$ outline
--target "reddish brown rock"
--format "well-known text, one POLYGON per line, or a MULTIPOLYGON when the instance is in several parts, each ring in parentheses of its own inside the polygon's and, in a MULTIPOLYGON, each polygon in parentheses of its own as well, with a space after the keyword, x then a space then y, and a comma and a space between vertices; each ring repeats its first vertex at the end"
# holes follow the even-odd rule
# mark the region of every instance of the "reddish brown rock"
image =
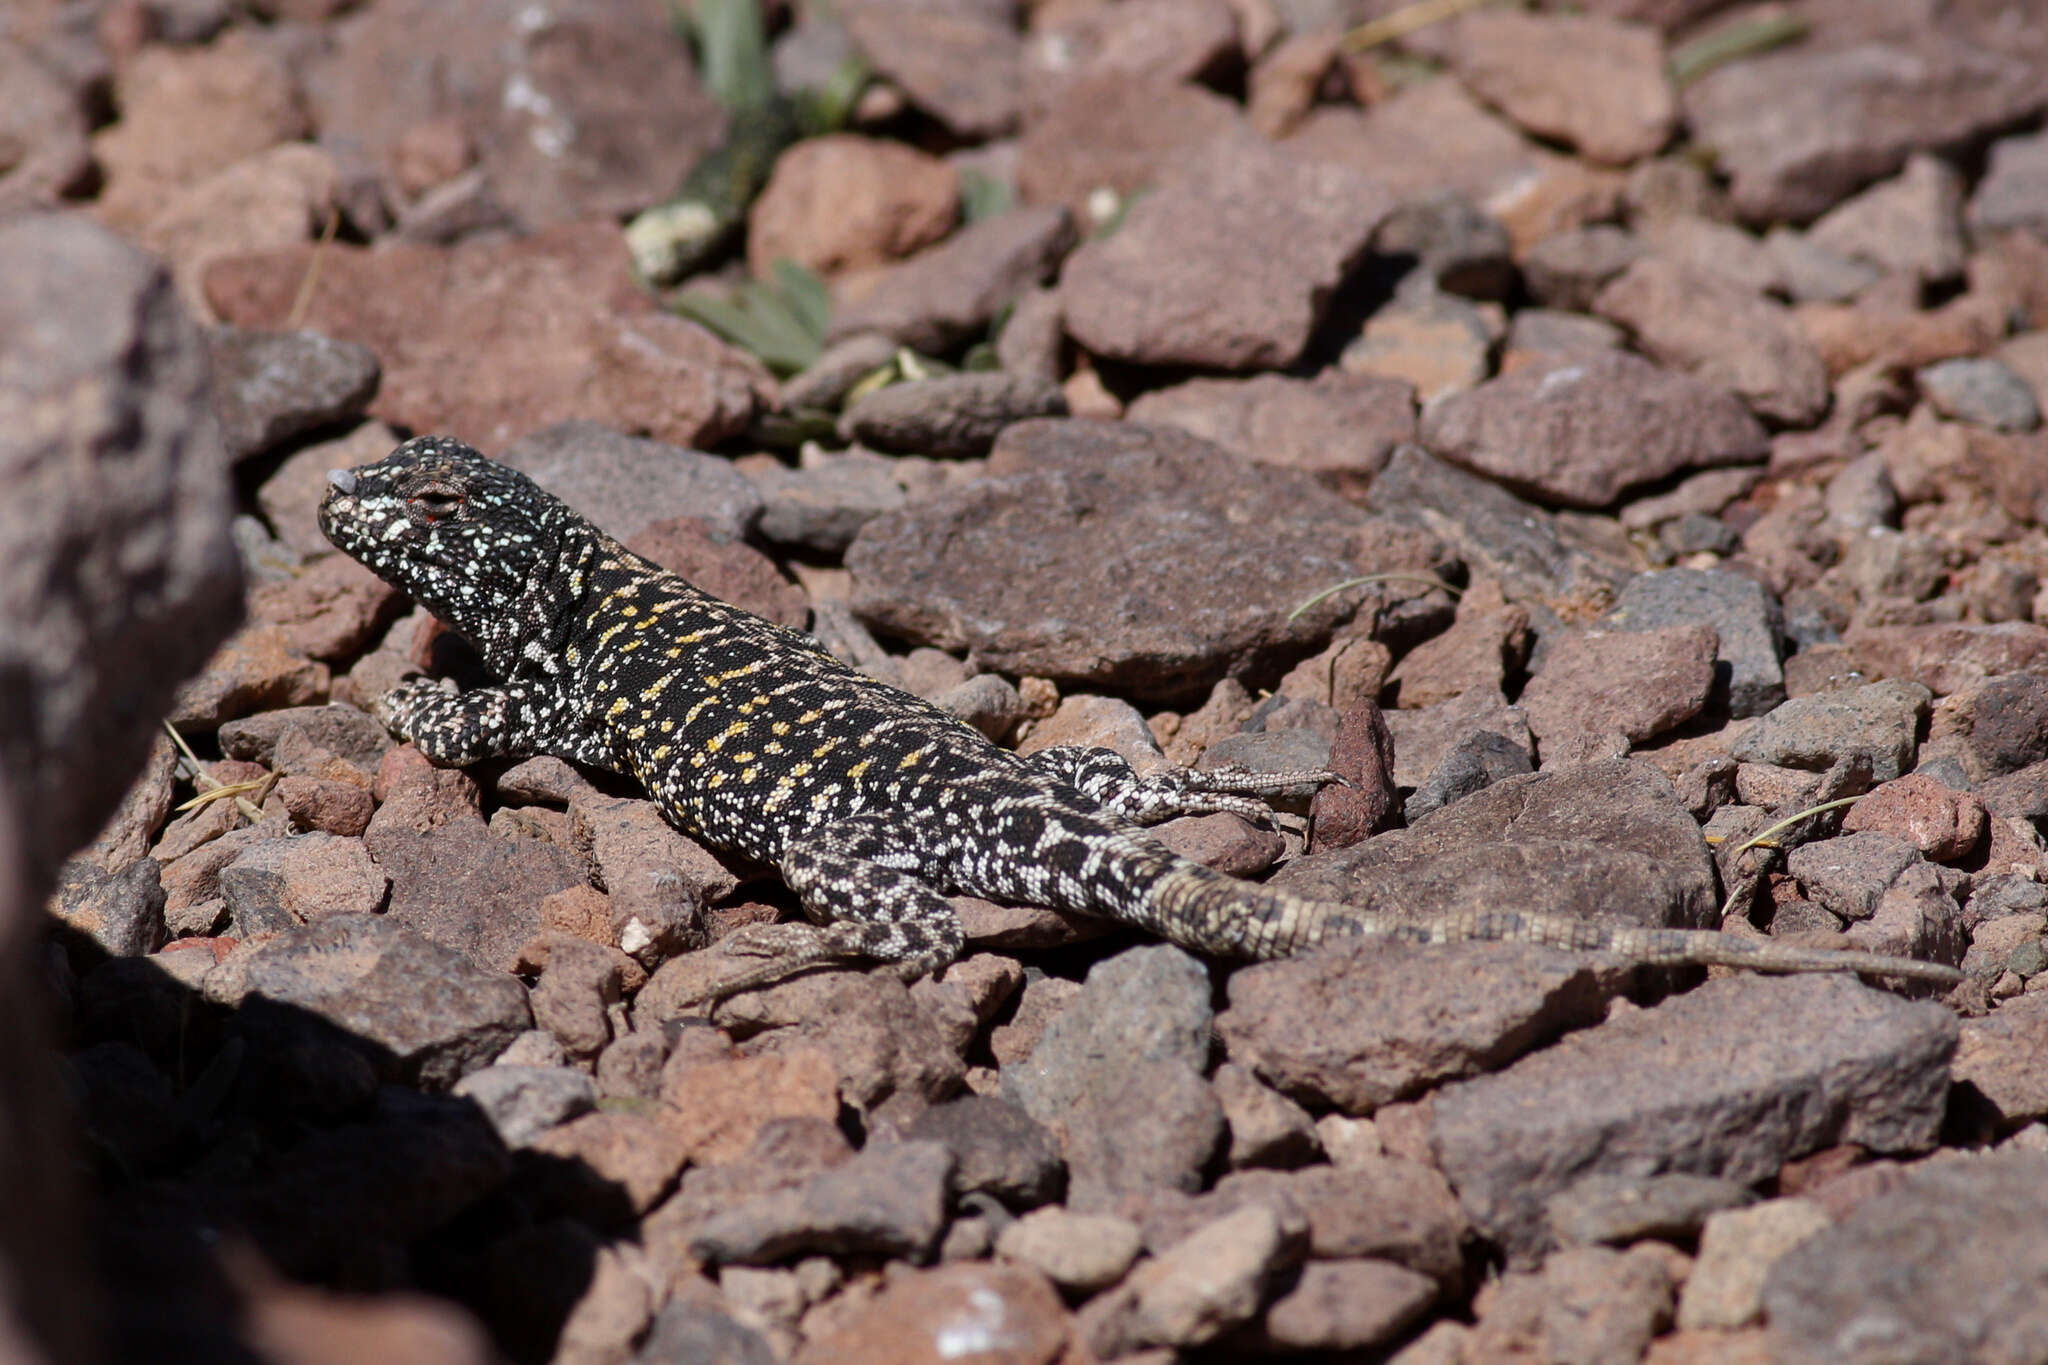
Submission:
POLYGON ((1884 784, 1849 807, 1841 828, 1845 834, 1869 830, 1905 839, 1930 860, 1944 862, 1959 860, 1977 847, 1987 832, 1987 816, 1983 803, 1966 792, 1953 791, 1932 778, 1916 772, 1884 784))
POLYGON ((1527 608, 1504 601, 1498 582, 1490 579, 1470 585, 1460 599, 1456 617, 1450 629, 1416 646, 1396 664, 1388 678, 1401 709, 1413 710, 1445 702, 1481 686, 1498 692, 1504 687, 1509 669, 1520 669, 1530 646, 1530 616, 1527 608))
POLYGON ((1013 131, 1021 105, 1020 37, 1002 10, 971 4, 928 4, 913 0, 862 0, 844 8, 844 23, 870 68, 902 89, 914 103, 958 135, 973 141, 1013 131))
POLYGON ((288 649, 312 659, 338 663, 359 653, 406 610, 408 599, 352 559, 337 552, 321 557, 296 577, 257 586, 250 594, 250 613, 255 620, 278 628, 288 649))
POLYGON ((1186 159, 1213 140, 1242 128, 1236 104, 1197 85, 1111 76, 1083 83, 1065 92, 1056 105, 1027 128, 1018 149, 1017 181, 1020 194, 1029 203, 1066 205, 1086 232, 1101 224, 1101 217, 1091 212, 1090 197, 1107 190, 1116 206, 1125 197, 1176 172, 1186 159))
POLYGON ((1739 395, 1759 415, 1787 425, 1806 426, 1818 420, 1829 404, 1828 376, 1819 354, 1786 308, 1723 276, 1654 256, 1636 262, 1597 295, 1593 311, 1629 328, 1651 357, 1739 395))
POLYGON ((170 263, 182 298, 202 318, 212 317, 204 297, 204 272, 217 259, 304 242, 318 234, 336 210, 339 175, 333 160, 323 149, 305 143, 287 142, 252 154, 170 194, 141 228, 138 239, 170 263))
POLYGON ((836 1120, 839 1104, 836 1072, 830 1057, 815 1048, 796 1048, 768 1056, 701 1061, 679 1052, 662 1074, 658 1123, 682 1145, 692 1163, 714 1166, 738 1160, 751 1148, 763 1124, 796 1115, 836 1120))
POLYGON ((1620 352, 1576 357, 1566 365, 1542 371, 1523 371, 1446 398, 1423 417, 1422 440, 1434 453, 1540 501, 1578 507, 1604 507, 1628 488, 1690 468, 1745 462, 1761 458, 1769 446, 1763 429, 1731 393, 1689 377, 1662 370, 1637 357, 1620 352))
POLYGON ((531 230, 589 216, 618 220, 673 193, 690 166, 720 137, 725 116, 698 81, 686 44, 660 0, 574 1, 537 11, 520 0, 489 0, 455 9, 427 0, 361 6, 328 30, 329 40, 308 66, 307 85, 323 143, 343 162, 347 177, 366 186, 371 207, 397 211, 474 157, 482 190, 518 226, 531 230))
POLYGON ((1676 120, 1676 101, 1666 74, 1663 46, 1654 30, 1594 15, 1534 15, 1511 10, 1463 16, 1448 41, 1452 67, 1468 87, 1535 136, 1564 141, 1596 161, 1622 165, 1657 151, 1669 137, 1676 120))
MULTIPOLYGON (((441 248, 395 246, 373 252, 338 244, 325 247, 303 321, 308 328, 370 347, 383 365, 383 381, 371 414, 414 430, 454 432, 490 451, 531 429, 572 418, 591 418, 679 445, 713 443, 744 427, 768 381, 760 364, 694 324, 661 312, 632 286, 626 250, 615 226, 607 222, 566 226, 513 242, 441 248)), ((290 312, 315 250, 309 246, 221 259, 207 273, 208 300, 223 318, 247 327, 276 328, 290 312)))
POLYGON ((836 310, 828 330, 828 340, 835 341, 865 333, 879 333, 922 352, 938 355, 983 332, 999 312, 1051 276, 1076 239, 1072 215, 1059 205, 1019 209, 970 224, 941 243, 915 255, 868 284, 850 305, 836 310))
POLYGON ((1327 767, 1345 781, 1322 786, 1311 803, 1311 849, 1317 851, 1354 845, 1390 825, 1398 800, 1393 778, 1394 744, 1388 725, 1377 703, 1366 699, 1346 711, 1341 718, 1327 767))
POLYGON ((2048 98, 2034 71, 2014 56, 1973 47, 1929 28, 1905 43, 1871 42, 1833 48, 1799 47, 1727 64, 1688 88, 1683 105, 1697 137, 1731 178, 1730 197, 1742 216, 1755 221, 1811 219, 1869 181, 1895 171, 1912 151, 1954 146, 2038 112, 2048 98))
POLYGON ((1037 24, 1024 49, 1023 66, 1027 107, 1035 111, 1053 103, 1072 85, 1095 78, 1147 79, 1209 83, 1243 63, 1236 14, 1227 0, 1126 0, 1118 5, 1076 9, 1037 24))
POLYGON ((900 143, 839 134, 796 142, 780 156, 748 219, 747 258, 753 274, 766 279, 775 260, 787 259, 826 276, 899 261, 946 236, 959 215, 959 176, 950 164, 900 143))
POLYGON ((1259 463, 1301 469, 1340 490, 1361 490, 1384 465, 1396 447, 1413 438, 1415 427, 1414 391, 1404 381, 1328 369, 1309 381, 1268 374, 1242 380, 1198 379, 1143 394, 1127 408, 1127 420, 1177 426, 1259 463))
POLYGON ((224 721, 276 707, 307 705, 325 700, 330 681, 328 665, 311 660, 294 649, 286 632, 276 625, 254 624, 237 633, 210 659, 200 673, 183 685, 172 708, 171 723, 185 729, 212 730, 224 721))
MULTIPOLYGON (((1067 1317, 1057 1291, 1040 1272, 1018 1263, 966 1263, 894 1276, 878 1295, 833 1320, 825 1331, 808 1339, 794 1359, 801 1365, 939 1365, 959 1358, 963 1324, 1001 1323, 1000 1356, 1006 1365, 1053 1365, 1069 1347, 1067 1317)), ((964 1329, 974 1340, 982 1340, 978 1326, 964 1329)))
POLYGON ((292 78, 276 55, 238 30, 205 47, 148 46, 121 71, 116 99, 124 117, 93 137, 93 153, 108 182, 95 207, 107 224, 134 232, 154 218, 170 195, 259 151, 303 136, 308 128, 292 78))
POLYGON ((1553 640, 1543 657, 1541 668, 1524 690, 1519 700, 1539 741, 1562 739, 1575 733, 1617 730, 1636 743, 1656 736, 1697 714, 1712 688, 1718 636, 1711 626, 1693 625, 1637 631, 1572 633, 1553 640))
POLYGON ((1059 289, 1068 333, 1094 353, 1136 363, 1192 365, 1234 370, 1285 366, 1301 354, 1333 291, 1365 249, 1391 202, 1380 185, 1341 168, 1269 151, 1254 140, 1231 139, 1214 147, 1203 164, 1134 204, 1116 233, 1080 248, 1067 263, 1059 289))

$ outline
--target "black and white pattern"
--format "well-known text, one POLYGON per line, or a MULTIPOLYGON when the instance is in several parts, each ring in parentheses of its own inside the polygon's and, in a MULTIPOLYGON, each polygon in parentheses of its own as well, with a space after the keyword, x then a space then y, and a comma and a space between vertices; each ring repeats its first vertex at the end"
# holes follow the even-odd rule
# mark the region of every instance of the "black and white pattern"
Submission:
POLYGON ((961 932, 943 896, 963 893, 1105 916, 1219 957, 1275 958, 1340 934, 1383 933, 1421 941, 1506 938, 1612 951, 1655 962, 1732 962, 1768 970, 1852 969, 1949 980, 1950 969, 1865 955, 1804 951, 1711 933, 1655 931, 1508 914, 1400 922, 1238 881, 1173 855, 1140 827, 1177 814, 1219 810, 1264 817, 1263 794, 1333 779, 1330 774, 1169 771, 1143 778, 1108 750, 1058 748, 1022 759, 925 701, 850 670, 809 639, 721 602, 629 551, 519 473, 448 437, 420 437, 373 464, 332 473, 319 524, 329 539, 474 643, 499 684, 457 695, 434 682, 412 682, 382 701, 385 721, 437 762, 460 764, 494 756, 551 753, 634 776, 678 828, 712 845, 778 868, 815 924, 775 925, 733 936, 729 949, 770 958, 720 985, 726 995, 819 963, 879 959, 910 975, 940 969, 961 951, 961 932))

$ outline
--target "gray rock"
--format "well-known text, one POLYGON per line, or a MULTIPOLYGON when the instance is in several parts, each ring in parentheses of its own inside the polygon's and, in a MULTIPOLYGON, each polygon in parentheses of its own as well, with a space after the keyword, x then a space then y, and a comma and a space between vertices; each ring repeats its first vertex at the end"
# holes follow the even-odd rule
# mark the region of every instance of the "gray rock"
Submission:
POLYGON ((1607 1174, 1590 1176, 1552 1195, 1545 1203, 1547 1226, 1561 1245, 1613 1244, 1622 1246, 1648 1237, 1677 1242, 1695 1237, 1710 1214, 1751 1204, 1757 1197, 1740 1183, 1725 1179, 1681 1173, 1646 1176, 1607 1174))
POLYGON ((1200 378, 1142 394, 1126 410, 1130 421, 1175 426, 1234 451, 1246 460, 1312 472, 1338 490, 1365 488, 1397 447, 1414 439, 1415 397, 1411 386, 1400 380, 1330 368, 1307 380, 1266 373, 1245 379, 1200 378))
POLYGON ((204 994, 212 1004, 249 1007, 256 1001, 317 1016, 366 1045, 373 1063, 387 1079, 443 1090, 469 1072, 490 1063, 531 1021, 524 987, 512 976, 479 968, 458 953, 426 940, 385 916, 338 915, 276 937, 223 964, 205 978, 204 994))
POLYGON ((1778 643, 1783 628, 1782 611, 1776 599, 1758 582, 1740 574, 1686 569, 1673 569, 1637 575, 1624 585, 1618 601, 1601 621, 1612 629, 1639 630, 1690 624, 1712 625, 1718 636, 1717 661, 1725 673, 1717 679, 1717 692, 1724 686, 1730 716, 1737 718, 1763 714, 1786 699, 1778 643))
POLYGON ((1301 473, 1250 467, 1228 452, 1173 429, 1078 421, 1036 421, 1013 426, 997 443, 986 479, 923 498, 868 523, 847 553, 857 615, 891 634, 969 657, 976 668, 1116 687, 1150 697, 1177 696, 1275 651, 1313 649, 1345 618, 1376 611, 1378 622, 1431 620, 1445 600, 1425 584, 1397 576, 1328 597, 1290 621, 1293 609, 1334 585, 1375 572, 1443 574, 1449 559, 1433 538, 1361 512, 1301 473))
POLYGON ((226 756, 272 766, 278 764, 280 747, 289 747, 285 736, 294 732, 310 748, 327 751, 372 774, 395 742, 386 729, 359 707, 332 703, 321 706, 282 708, 223 723, 217 737, 226 756))
POLYGON ((1732 755, 1739 760, 1824 772, 1844 759, 1867 758, 1874 781, 1889 781, 1912 768, 1920 721, 1930 704, 1931 694, 1921 684, 1889 678, 1881 682, 1794 698, 1771 710, 1732 747, 1732 755))
POLYGON ((1209 972, 1195 959, 1177 948, 1161 945, 1128 950, 1091 968, 1081 993, 1054 1017, 1027 1061, 1003 1067, 1003 1096, 1061 1135, 1071 1183, 1068 1205, 1081 1212, 1103 1211, 1121 1195, 1163 1186, 1192 1192, 1200 1187, 1201 1173, 1224 1135, 1222 1109, 1205 1081, 1211 1013, 1209 972))
POLYGON ((72 930, 86 937, 106 954, 116 957, 135 957, 153 953, 165 939, 165 894, 160 879, 160 865, 150 858, 140 856, 118 871, 110 871, 81 858, 68 861, 59 870, 58 884, 47 905, 49 912, 72 930))
POLYGON ((1014 1208, 1036 1207, 1057 1197, 1064 1172, 1058 1146, 1050 1131, 1016 1106, 991 1096, 969 1095, 930 1107, 912 1121, 903 1134, 905 1140, 939 1142, 955 1155, 954 1191, 961 1195, 977 1191, 995 1196, 1014 1208))
POLYGON ((1596 224, 1555 233, 1530 247, 1521 265, 1530 294, 1546 308, 1584 314, 1600 290, 1650 250, 1638 235, 1616 225, 1596 224))
POLYGON ((468 1073, 453 1088, 453 1095, 474 1101, 489 1119, 503 1142, 511 1148, 522 1145, 546 1129, 596 1108, 597 1089, 589 1076, 573 1067, 496 1064, 468 1073))
POLYGON ((1959 173, 1945 161, 1918 152, 1910 157, 1900 175, 1871 187, 1833 209, 1812 225, 1807 234, 1810 242, 1852 258, 1870 262, 1886 273, 1911 276, 1930 283, 1951 280, 1962 274, 1967 256, 1962 226, 1963 181, 1959 173))
POLYGON ((1454 1084, 1435 1093, 1430 1120, 1431 1144, 1474 1224, 1517 1263, 1530 1264, 1551 1242, 1544 1206, 1551 1197, 1591 1175, 1691 1172, 1749 1184, 1774 1176, 1785 1161, 1845 1141, 1881 1152, 1920 1151, 1935 1142, 1943 1115, 1958 1024, 1949 1012, 1934 1004, 1906 1002, 1841 976, 1731 977, 1570 1036, 1500 1073, 1454 1084))
POLYGON ((1968 205, 1968 219, 1973 231, 1990 233, 2019 228, 2048 236, 2048 131, 2002 138, 1991 145, 1988 169, 1977 185, 1968 205))
POLYGON ((359 417, 375 393, 381 373, 376 356, 366 347, 308 331, 262 332, 224 325, 207 336, 213 377, 214 405, 228 457, 237 462, 271 451, 298 435, 359 417))
POLYGON ((231 495, 209 399, 204 339, 185 314, 161 266, 81 216, 30 215, 0 226, 0 334, 12 339, 0 396, 0 481, 11 493, 0 505, 0 543, 8 547, 0 588, 0 672, 14 679, 4 732, 24 830, 29 895, 39 899, 66 854, 93 838, 140 768, 178 682, 198 668, 237 620, 241 572, 230 535, 231 495))
POLYGON ((1859 1202, 1841 1221, 1807 1239, 1774 1263, 1764 1283, 1763 1301, 1777 1358, 1801 1365, 1867 1365, 1910 1360, 2022 1360, 2039 1356, 2048 1331, 2048 1244, 2040 1237, 2034 1197, 2048 1175, 2048 1157, 2037 1151, 2011 1150, 1928 1162, 1891 1189, 1859 1202), (1872 1294, 1876 1285, 1911 1286, 1904 1292, 1872 1294))
POLYGON ((892 338, 879 333, 865 332, 848 335, 828 346, 811 365, 782 384, 780 392, 782 410, 792 412, 800 409, 837 410, 849 392, 863 379, 893 361, 900 347, 892 338))
POLYGON ((764 502, 757 532, 771 544, 799 546, 828 554, 840 554, 869 519, 902 506, 906 498, 888 459, 856 450, 797 470, 778 465, 748 471, 764 502))
POLYGON ((1332 944, 1316 954, 1242 968, 1228 979, 1228 1007, 1216 1025, 1231 1059, 1297 1101, 1359 1115, 1414 1095, 1439 1081, 1495 1070, 1543 1042, 1602 1018, 1612 987, 1588 959, 1529 945, 1470 944, 1425 949, 1381 940, 1332 944))
POLYGON ((1406 1268, 1368 1257, 1335 1261, 1316 1261, 1303 1266, 1298 1278, 1269 1305, 1246 1345, 1255 1352, 1353 1352, 1394 1342, 1422 1318, 1441 1293, 1435 1281, 1406 1268))
POLYGON ((1416 710, 1382 712, 1396 747, 1393 779, 1397 787, 1420 788, 1451 750, 1474 732, 1485 731, 1502 736, 1527 756, 1532 771, 1535 765, 1535 745, 1520 707, 1509 706, 1497 688, 1476 686, 1449 700, 1416 710))
POLYGON ((1834 303, 1850 301, 1880 278, 1881 272, 1876 266, 1844 255, 1811 241, 1803 232, 1781 225, 1773 226, 1763 239, 1786 290, 1794 302, 1817 302, 1834 303))
POLYGON ((1999 360, 1979 356, 1940 361, 1919 370, 1916 377, 1922 394, 1946 417, 1999 431, 2030 431, 2040 424, 2040 411, 2036 396, 2026 382, 1999 360))
POLYGON ((690 1254, 716 1264, 767 1264, 800 1254, 870 1255, 923 1261, 928 1259, 944 1226, 955 1158, 942 1143, 921 1141, 871 1144, 851 1160, 815 1176, 798 1188, 763 1195, 707 1219, 690 1239, 690 1254))
POLYGON ((311 831, 294 837, 262 840, 242 850, 218 875, 218 885, 231 914, 231 933, 243 939, 270 930, 289 930, 336 914, 371 915, 383 908, 391 881, 375 863, 360 840, 311 831))
POLYGON ((630 539, 659 521, 681 516, 699 517, 717 533, 741 538, 751 532, 761 513, 762 501, 752 483, 726 460, 662 442, 629 436, 590 420, 570 420, 529 433, 504 450, 497 458, 520 470, 617 539, 630 539))
POLYGON ((1536 769, 1526 748, 1499 734, 1480 729, 1457 741, 1403 805, 1403 817, 1410 826, 1425 816, 1508 777, 1530 773, 1536 769))
POLYGON ((1573 630, 1554 637, 1518 700, 1540 744, 1571 743, 1573 736, 1619 734, 1629 743, 1639 743, 1672 729, 1700 712, 1715 683, 1717 643, 1712 626, 1693 624, 1632 631, 1573 630))
POLYGON ((966 373, 891 385, 856 400, 842 417, 841 430, 848 437, 877 449, 944 458, 983 456, 1004 428, 1027 419, 1066 416, 1067 404, 1063 391, 1054 382, 1001 371, 966 373))

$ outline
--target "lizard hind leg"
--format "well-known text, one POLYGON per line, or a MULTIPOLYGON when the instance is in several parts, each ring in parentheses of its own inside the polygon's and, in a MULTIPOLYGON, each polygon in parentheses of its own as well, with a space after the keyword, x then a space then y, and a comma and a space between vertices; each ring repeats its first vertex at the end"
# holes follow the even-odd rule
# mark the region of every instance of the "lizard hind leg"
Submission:
POLYGON ((959 957, 964 941, 960 926, 944 896, 909 870, 919 862, 906 848, 901 822, 877 813, 840 820, 810 833, 786 848, 777 867, 813 922, 753 926, 728 936, 719 945, 724 953, 766 959, 716 986, 717 999, 766 986, 813 969, 878 962, 907 981, 941 969, 959 957))
POLYGON ((1265 798, 1292 789, 1344 781, 1338 774, 1320 770, 1260 773, 1230 766, 1204 770, 1169 767, 1141 775, 1120 754, 1102 747, 1056 746, 1032 754, 1026 761, 1041 772, 1073 786, 1113 817, 1146 826, 1181 815, 1230 812, 1256 823, 1270 822, 1273 813, 1265 798))

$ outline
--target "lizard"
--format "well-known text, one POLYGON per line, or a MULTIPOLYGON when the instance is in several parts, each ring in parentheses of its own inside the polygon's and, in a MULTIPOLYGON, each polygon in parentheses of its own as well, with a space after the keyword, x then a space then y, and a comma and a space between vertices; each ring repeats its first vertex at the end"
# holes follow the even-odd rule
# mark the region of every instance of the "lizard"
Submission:
POLYGON ((1427 918, 1392 916, 1232 877, 1171 852, 1144 827, 1175 815, 1219 811, 1269 819, 1272 794, 1337 779, 1333 773, 1166 769, 1141 776, 1112 749, 1060 745, 1021 757, 930 702, 849 668, 813 639, 722 602, 620 544, 520 472, 446 436, 419 436, 372 464, 331 471, 317 520, 329 541, 420 604, 474 646, 496 683, 462 692, 443 680, 411 678, 372 707, 390 728, 436 763, 456 767, 494 757, 550 754, 636 778, 672 825, 709 846, 774 869, 795 894, 808 921, 748 926, 720 941, 725 952, 752 958, 711 989, 718 1000, 821 966, 884 964, 907 979, 940 971, 963 952, 963 932, 946 896, 959 893, 1104 917, 1220 960, 1272 960, 1350 935, 1382 935, 1411 942, 1514 941, 1613 954, 1645 964, 1722 964, 1772 972, 1847 971, 1947 984, 1961 978, 1955 968, 1913 959, 1753 940, 1713 930, 1653 928, 1504 909, 1427 918))

